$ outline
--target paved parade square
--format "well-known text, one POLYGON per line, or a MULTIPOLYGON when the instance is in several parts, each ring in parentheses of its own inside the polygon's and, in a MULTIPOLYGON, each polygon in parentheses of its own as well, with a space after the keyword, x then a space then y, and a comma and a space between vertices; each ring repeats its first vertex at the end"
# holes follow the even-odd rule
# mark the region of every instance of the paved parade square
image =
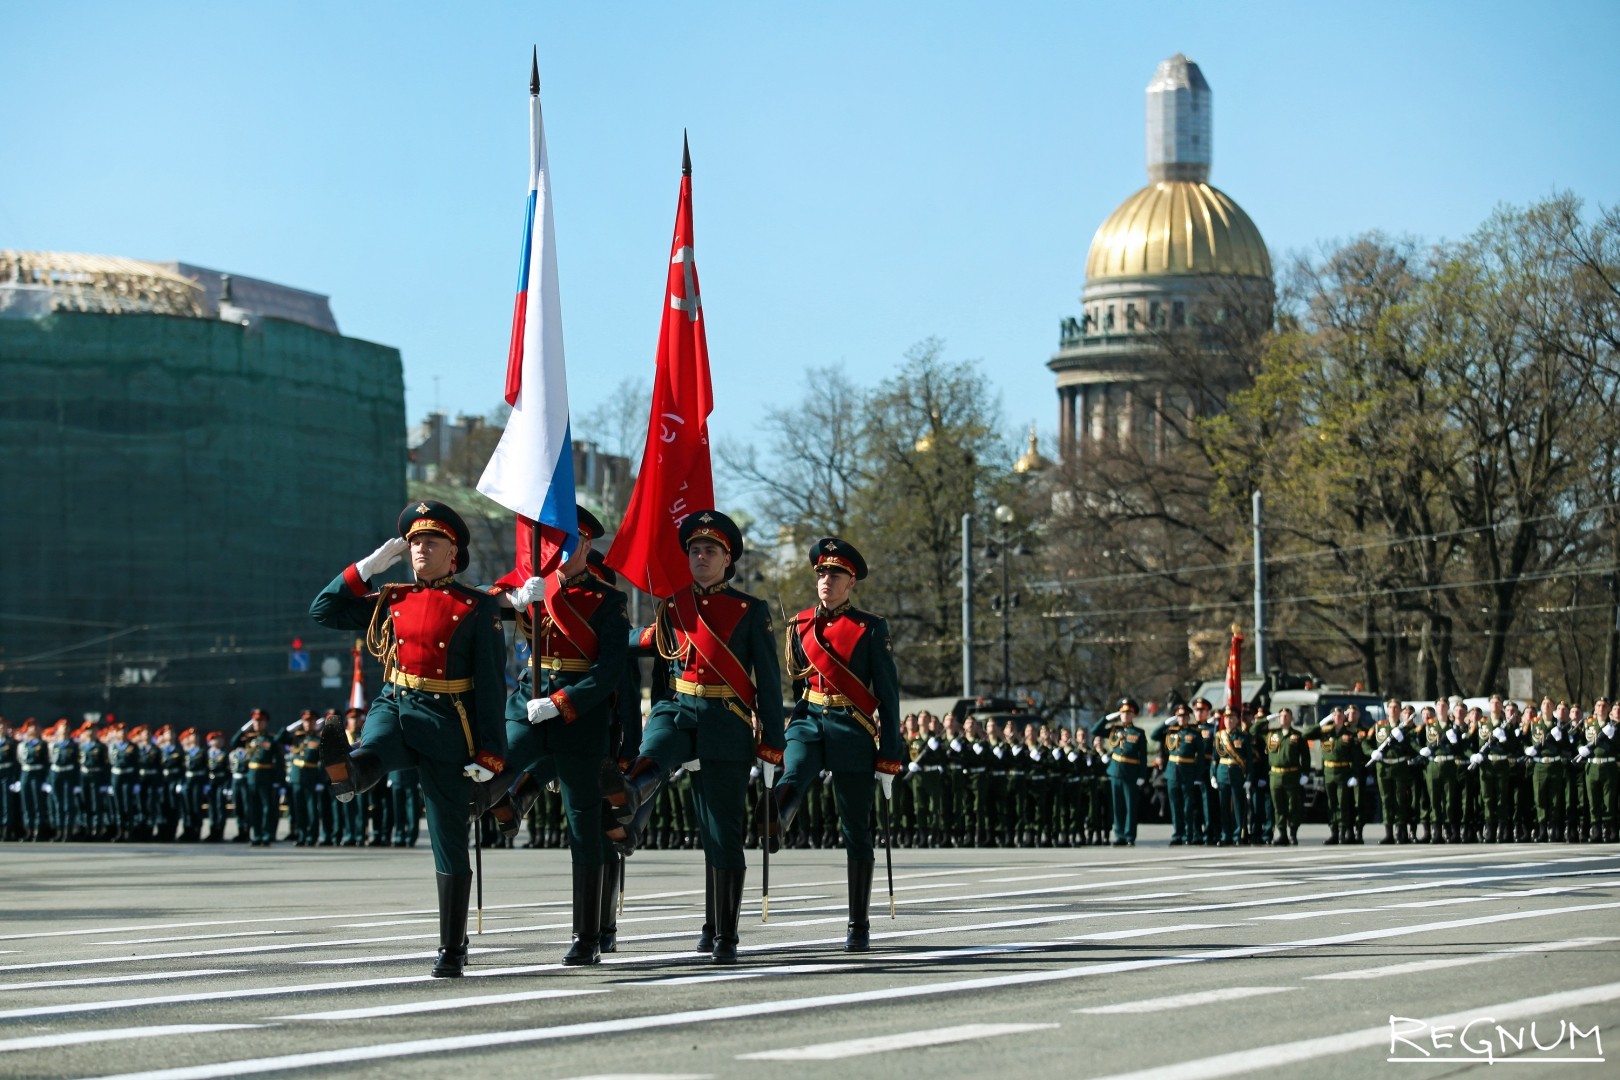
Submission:
POLYGON ((1235 1075, 1376 1077, 1421 1059, 1423 1076, 1614 1075, 1612 1039, 1620 1037, 1620 853, 1611 845, 1426 845, 1323 847, 1324 826, 1306 826, 1300 848, 1168 849, 1165 826, 1146 826, 1138 848, 897 851, 894 920, 879 857, 871 953, 844 954, 844 853, 788 850, 772 858, 770 922, 760 924, 760 852, 750 851, 738 967, 717 969, 693 949, 703 915, 702 860, 694 851, 642 851, 629 860, 618 951, 591 969, 559 966, 570 935, 566 852, 486 850, 483 921, 464 980, 428 978, 438 929, 426 851, 9 845, 4 850, 6 913, 0 927, 0 1077, 198 1078, 255 1075, 434 1077, 843 1077, 854 1076, 1185 1077, 1235 1075))

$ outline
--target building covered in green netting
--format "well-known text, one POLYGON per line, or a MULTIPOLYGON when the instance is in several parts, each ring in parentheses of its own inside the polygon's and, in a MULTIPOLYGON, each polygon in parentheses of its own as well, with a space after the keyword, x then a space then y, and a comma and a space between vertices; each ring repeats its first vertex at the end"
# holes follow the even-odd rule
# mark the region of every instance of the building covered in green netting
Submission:
POLYGON ((341 705, 348 695, 351 639, 316 628, 307 615, 313 595, 346 565, 388 538, 406 498, 404 395, 400 352, 340 334, 325 296, 187 265, 95 256, 0 251, 0 476, 7 512, 8 583, 0 600, 0 716, 116 714, 125 722, 232 730, 254 706, 268 708, 277 727, 303 709, 341 705))

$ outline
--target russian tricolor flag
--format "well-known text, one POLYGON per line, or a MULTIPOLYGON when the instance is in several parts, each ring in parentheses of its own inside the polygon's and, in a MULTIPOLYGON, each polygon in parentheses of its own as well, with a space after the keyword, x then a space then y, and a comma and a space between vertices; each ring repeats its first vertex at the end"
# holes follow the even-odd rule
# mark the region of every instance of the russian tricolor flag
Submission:
POLYGON ((531 76, 529 188, 504 396, 513 409, 500 441, 477 486, 477 490, 519 515, 520 558, 516 578, 549 573, 578 545, 576 498, 548 160, 544 134, 536 56, 531 76), (532 568, 521 557, 530 525, 537 526, 532 568))

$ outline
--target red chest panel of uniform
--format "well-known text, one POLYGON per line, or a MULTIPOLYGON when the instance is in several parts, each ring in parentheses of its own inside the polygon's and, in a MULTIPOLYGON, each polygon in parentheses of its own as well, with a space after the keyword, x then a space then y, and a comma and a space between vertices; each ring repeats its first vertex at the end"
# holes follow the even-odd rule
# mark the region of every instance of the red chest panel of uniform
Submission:
POLYGON ((446 677, 448 650, 455 635, 468 627, 475 612, 476 600, 453 589, 435 589, 417 586, 409 589, 392 590, 389 597, 390 613, 397 650, 395 662, 400 672, 424 678, 441 679, 446 677))
MULTIPOLYGON (((548 617, 543 620, 540 638, 537 643, 539 655, 563 659, 581 659, 595 661, 595 654, 589 654, 570 638, 548 617)), ((605 597, 604 593, 591 589, 570 587, 563 589, 561 596, 588 623, 605 597)))
MULTIPOLYGON (((851 664, 861 638, 867 632, 867 624, 846 614, 837 615, 829 619, 823 619, 817 626, 814 609, 803 612, 796 620, 798 632, 804 635, 817 631, 831 653, 841 662, 847 666, 851 664)), ((812 668, 807 678, 810 688, 823 693, 840 693, 820 671, 812 668)))
MULTIPOLYGON (((735 595, 722 592, 695 596, 695 606, 700 618, 706 622, 717 638, 728 645, 734 632, 749 609, 748 602, 735 595)), ((709 666, 692 646, 687 630, 679 624, 679 616, 672 606, 671 615, 684 663, 682 678, 695 683, 719 683, 723 681, 709 666)))

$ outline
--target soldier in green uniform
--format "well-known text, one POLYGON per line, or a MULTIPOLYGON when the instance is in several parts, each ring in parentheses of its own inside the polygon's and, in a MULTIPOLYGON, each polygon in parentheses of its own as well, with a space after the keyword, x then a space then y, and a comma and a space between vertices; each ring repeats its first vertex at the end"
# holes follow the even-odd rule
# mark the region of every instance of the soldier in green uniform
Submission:
POLYGON ((1385 712, 1363 739, 1363 747, 1368 750, 1368 759, 1377 769, 1377 782, 1385 835, 1380 844, 1409 843, 1413 839, 1407 823, 1411 813, 1411 788, 1414 770, 1411 762, 1418 757, 1411 737, 1415 724, 1415 716, 1410 706, 1403 706, 1398 699, 1391 698, 1385 702, 1385 712))
POLYGON ((1216 793, 1220 823, 1218 846, 1233 846, 1241 842, 1246 834, 1248 802, 1245 797, 1244 784, 1249 782, 1249 735, 1245 728, 1240 710, 1234 706, 1226 706, 1223 715, 1223 724, 1214 734, 1212 753, 1211 789, 1216 793))
POLYGON ((728 585, 744 547, 740 531, 727 515, 706 508, 689 515, 680 526, 679 539, 687 554, 694 584, 659 602, 653 623, 637 631, 634 639, 639 650, 653 650, 669 667, 672 695, 656 702, 644 727, 640 754, 626 775, 604 775, 604 786, 618 826, 633 840, 645 825, 645 815, 670 772, 684 762, 696 762, 700 770, 699 829, 714 905, 712 961, 719 964, 736 963, 740 910, 745 872, 746 795, 750 765, 758 757, 767 789, 773 788, 784 749, 780 668, 767 604, 728 585))
POLYGON ((989 843, 991 785, 989 775, 989 761, 993 759, 991 743, 986 737, 978 718, 970 715, 965 722, 963 741, 963 767, 965 791, 965 805, 963 827, 964 844, 974 847, 987 847, 989 843))
POLYGON ((1525 756, 1533 760, 1532 779, 1536 811, 1536 842, 1556 842, 1564 839, 1567 785, 1566 773, 1574 756, 1574 749, 1565 730, 1566 706, 1560 701, 1555 708, 1550 699, 1543 698, 1540 713, 1530 723, 1528 743, 1524 749, 1525 756))
POLYGON ((368 647, 384 664, 385 689, 370 703, 360 743, 351 750, 345 730, 336 724, 322 725, 322 761, 334 797, 344 801, 376 788, 389 772, 416 767, 423 788, 436 873, 440 929, 439 951, 431 973, 434 977, 461 977, 467 956, 466 926, 472 882, 467 841, 472 784, 489 780, 505 767, 505 641, 497 598, 455 580, 468 564, 469 530, 460 515, 442 503, 426 500, 405 507, 397 521, 397 536, 339 574, 313 601, 310 615, 322 625, 347 631, 366 630, 368 647), (372 593, 367 583, 410 551, 411 584, 389 584, 372 593))
POLYGON ((320 751, 320 723, 311 710, 305 708, 297 720, 283 732, 282 739, 287 751, 288 798, 291 815, 290 838, 300 847, 318 845, 321 814, 320 800, 324 790, 320 751))
POLYGON ((1292 710, 1285 707, 1278 712, 1276 727, 1268 727, 1265 737, 1265 752, 1267 756, 1272 803, 1276 816, 1276 845, 1298 845, 1298 829, 1302 821, 1301 786, 1310 766, 1310 754, 1307 740, 1295 725, 1292 710))
POLYGON ((181 784, 181 831, 179 839, 185 843, 201 841, 208 782, 207 750, 200 744, 195 728, 187 728, 181 732, 179 743, 184 769, 181 784))
MULTIPOLYGON (((774 793, 777 815, 768 832, 773 848, 780 828, 792 820, 811 777, 829 771, 845 848, 849 897, 845 951, 860 952, 869 949, 869 903, 874 873, 873 797, 878 783, 888 799, 904 753, 899 734, 898 682, 886 620, 851 605, 853 585, 867 576, 868 566, 857 548, 841 538, 823 537, 811 546, 808 560, 816 575, 817 604, 794 615, 787 628, 785 660, 797 701, 787 728, 783 778, 774 793)), ((933 756, 941 753, 936 726, 923 750, 933 756)), ((937 801, 940 792, 932 790, 928 798, 937 801)))
POLYGON ((142 840, 160 840, 164 825, 165 808, 164 771, 164 743, 169 735, 166 724, 135 740, 140 750, 139 771, 142 812, 142 840))
POLYGON ((1176 704, 1169 719, 1158 726, 1148 737, 1162 747, 1165 757, 1166 794, 1169 806, 1171 825, 1170 846, 1184 846, 1192 836, 1194 817, 1192 805, 1196 791, 1193 782, 1199 762, 1196 732, 1191 728, 1188 705, 1176 704))
POLYGON ((891 826, 896 832, 896 841, 914 847, 918 828, 917 811, 920 768, 913 769, 924 742, 916 714, 907 714, 900 722, 901 739, 906 752, 905 769, 900 780, 895 786, 895 794, 891 808, 891 826))
POLYGON ((1355 790, 1351 785, 1361 767, 1359 738, 1348 721, 1343 706, 1335 706, 1327 717, 1304 733, 1305 740, 1318 742, 1321 748, 1324 776, 1324 788, 1328 811, 1330 830, 1326 845, 1359 842, 1359 820, 1356 809, 1355 790))
MULTIPOLYGON (((565 815, 572 868, 572 945, 561 961, 567 966, 599 964, 604 878, 612 848, 604 834, 602 776, 605 767, 617 775, 617 765, 609 753, 609 735, 626 660, 629 629, 625 596, 587 569, 592 541, 603 533, 601 522, 582 505, 576 508, 579 542, 556 571, 545 579, 530 577, 514 589, 502 591, 502 600, 517 610, 520 627, 532 644, 531 656, 506 704, 507 768, 478 789, 480 808, 502 798, 525 772, 538 772, 558 782, 565 815)), ((516 809, 507 797, 505 817, 515 822, 516 809)))
POLYGON ((1567 768, 1565 773, 1566 789, 1566 807, 1564 841, 1570 843, 1577 843, 1586 841, 1587 819, 1587 806, 1583 764, 1578 750, 1584 739, 1585 725, 1579 704, 1571 702, 1563 725, 1568 746, 1567 768))
POLYGON ((1419 736, 1419 754, 1426 762, 1424 775, 1428 785, 1434 822, 1431 838, 1433 842, 1461 843, 1461 779, 1465 761, 1473 749, 1466 736, 1462 703, 1456 702, 1447 717, 1430 716, 1426 710, 1419 736))
POLYGON ((1620 839, 1620 701, 1612 705, 1600 698, 1585 725, 1584 741, 1577 753, 1583 763, 1591 817, 1592 840, 1613 843, 1620 839))
POLYGON ((1100 845, 1108 843, 1107 835, 1112 829, 1112 808, 1111 789, 1107 777, 1108 757, 1101 743, 1087 729, 1079 728, 1077 737, 1082 761, 1082 773, 1085 790, 1086 806, 1085 818, 1089 844, 1100 845))
POLYGON ((206 792, 207 806, 208 831, 204 838, 205 842, 219 843, 224 841, 232 779, 230 755, 222 732, 212 731, 207 734, 206 762, 208 783, 206 792))
POLYGON ((281 744, 268 730, 269 715, 264 709, 253 709, 249 719, 232 739, 232 748, 244 751, 243 763, 246 770, 240 794, 246 817, 246 832, 254 847, 268 847, 275 841, 277 829, 277 787, 282 759, 281 744))
POLYGON ((1101 751, 1107 758, 1106 772, 1111 798, 1114 837, 1113 846, 1134 846, 1137 833, 1137 813, 1140 788, 1144 786, 1148 770, 1146 733, 1134 723, 1139 710, 1135 700, 1128 697, 1119 700, 1116 714, 1102 719, 1093 727, 1092 736, 1101 743, 1101 751))
POLYGON ((1512 763, 1520 751, 1518 733, 1512 730, 1500 695, 1494 695, 1490 701, 1490 714, 1481 724, 1480 742, 1469 762, 1479 775, 1484 832, 1485 843, 1507 842, 1513 838, 1514 825, 1512 811, 1512 763))
POLYGON ((1211 783, 1216 765, 1214 758, 1214 742, 1217 726, 1214 707, 1207 698, 1199 697, 1192 702, 1193 724, 1197 738, 1198 762, 1194 770, 1193 781, 1197 790, 1194 807, 1199 819, 1198 839, 1189 841, 1207 846, 1217 845, 1219 838, 1221 816, 1217 789, 1211 783))

